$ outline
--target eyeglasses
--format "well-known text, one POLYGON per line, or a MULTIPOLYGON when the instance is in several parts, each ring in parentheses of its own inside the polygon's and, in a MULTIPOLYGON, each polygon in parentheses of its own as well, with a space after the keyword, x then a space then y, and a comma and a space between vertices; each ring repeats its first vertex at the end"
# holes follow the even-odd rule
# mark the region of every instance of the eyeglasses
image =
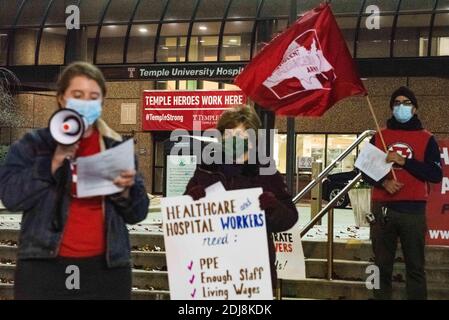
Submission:
POLYGON ((409 100, 399 101, 401 100, 395 100, 393 104, 393 106, 398 106, 402 104, 406 106, 413 106, 413 102, 409 100))

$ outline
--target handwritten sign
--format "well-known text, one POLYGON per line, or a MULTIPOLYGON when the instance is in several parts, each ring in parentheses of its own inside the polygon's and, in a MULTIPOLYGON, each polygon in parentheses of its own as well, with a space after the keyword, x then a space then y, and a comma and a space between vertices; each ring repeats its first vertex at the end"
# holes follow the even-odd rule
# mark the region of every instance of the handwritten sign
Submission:
POLYGON ((300 226, 298 221, 292 228, 284 232, 276 233, 273 234, 273 238, 275 246, 276 256, 276 264, 278 279, 299 280, 306 278, 305 265, 305 261, 303 249, 300 234, 300 226))
POLYGON ((171 298, 175 300, 201 300, 205 299, 222 300, 272 299, 273 295, 271 283, 265 215, 259 208, 258 196, 263 192, 261 188, 228 191, 223 193, 213 193, 195 202, 188 196, 181 196, 161 199, 161 204, 169 283, 171 298))

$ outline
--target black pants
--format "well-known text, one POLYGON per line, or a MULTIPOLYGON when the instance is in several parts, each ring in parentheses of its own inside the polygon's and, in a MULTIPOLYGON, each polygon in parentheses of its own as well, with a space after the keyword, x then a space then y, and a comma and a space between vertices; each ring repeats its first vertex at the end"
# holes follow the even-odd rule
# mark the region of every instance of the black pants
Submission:
POLYGON ((28 259, 30 260, 19 260, 17 264, 15 277, 14 292, 15 299, 24 300, 61 300, 74 299, 93 300, 97 299, 118 300, 129 300, 131 296, 131 267, 107 268, 104 256, 99 257, 84 258, 28 259))
POLYGON ((373 212, 376 218, 376 222, 371 225, 371 237, 373 249, 375 257, 375 263, 378 267, 380 272, 380 289, 374 289, 374 297, 377 299, 392 299, 392 281, 393 267, 397 248, 398 238, 400 239, 406 267, 406 289, 407 299, 414 300, 423 300, 427 299, 427 290, 425 270, 425 246, 426 224, 426 217, 425 213, 403 213, 389 209, 386 212, 386 219, 383 219, 382 208, 380 204, 373 204, 373 212))

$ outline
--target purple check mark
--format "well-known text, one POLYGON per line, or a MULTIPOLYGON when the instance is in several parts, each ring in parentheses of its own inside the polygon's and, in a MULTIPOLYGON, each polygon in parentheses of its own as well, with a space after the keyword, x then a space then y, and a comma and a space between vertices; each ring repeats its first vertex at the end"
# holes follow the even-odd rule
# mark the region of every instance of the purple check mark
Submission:
POLYGON ((190 270, 192 270, 193 265, 193 261, 191 261, 189 265, 186 267, 190 270))
POLYGON ((193 284, 195 277, 195 275, 192 275, 191 279, 189 279, 190 284, 193 284))
POLYGON ((195 290, 191 293, 191 297, 194 298, 196 293, 196 289, 193 289, 195 290))

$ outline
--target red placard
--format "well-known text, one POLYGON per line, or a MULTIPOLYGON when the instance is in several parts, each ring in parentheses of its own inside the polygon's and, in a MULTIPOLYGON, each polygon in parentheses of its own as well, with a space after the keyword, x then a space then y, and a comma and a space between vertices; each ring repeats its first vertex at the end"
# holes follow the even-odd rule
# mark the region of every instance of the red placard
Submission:
POLYGON ((220 116, 226 109, 246 104, 247 99, 243 92, 238 90, 227 90, 205 91, 198 90, 194 91, 144 91, 143 96, 143 108, 142 116, 143 130, 148 131, 169 131, 177 129, 196 130, 204 130, 214 128, 220 116))
POLYGON ((431 190, 427 205, 427 224, 428 228, 427 232, 426 243, 430 245, 442 245, 449 246, 449 140, 440 140, 438 142, 441 152, 441 163, 443 170, 443 179, 442 183, 433 185, 431 186, 431 190))

